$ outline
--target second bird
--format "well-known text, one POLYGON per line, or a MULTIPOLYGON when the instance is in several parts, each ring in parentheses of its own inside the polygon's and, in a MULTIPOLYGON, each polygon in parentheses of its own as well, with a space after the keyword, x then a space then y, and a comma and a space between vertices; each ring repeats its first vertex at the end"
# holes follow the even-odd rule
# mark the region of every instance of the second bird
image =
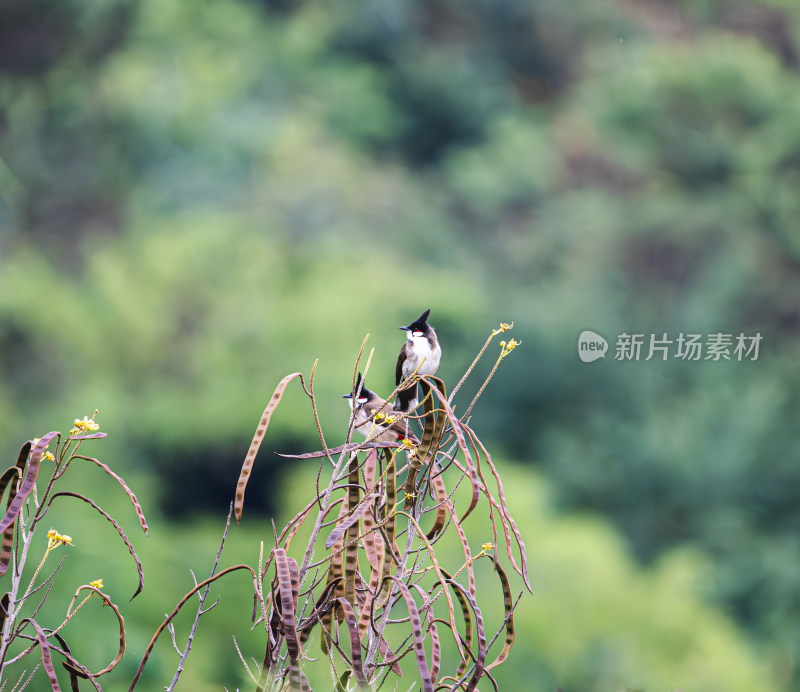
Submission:
MULTIPOLYGON (((427 322, 430 312, 429 308, 416 320, 409 325, 400 327, 400 329, 407 331, 407 340, 400 351, 396 368, 396 384, 400 385, 402 381, 408 379, 415 372, 420 375, 433 375, 438 371, 441 355, 441 350, 435 331, 427 322)), ((400 390, 397 397, 397 409, 405 412, 417 405, 416 384, 406 389, 400 390)))
POLYGON ((353 423, 355 428, 372 442, 398 442, 407 437, 413 444, 418 444, 419 440, 408 430, 406 421, 396 421, 387 420, 386 416, 396 418, 399 414, 389 403, 361 384, 361 374, 359 372, 355 390, 358 399, 353 400, 353 392, 343 395, 348 401, 352 410, 353 423), (376 414, 384 414, 384 417, 376 418, 376 414))

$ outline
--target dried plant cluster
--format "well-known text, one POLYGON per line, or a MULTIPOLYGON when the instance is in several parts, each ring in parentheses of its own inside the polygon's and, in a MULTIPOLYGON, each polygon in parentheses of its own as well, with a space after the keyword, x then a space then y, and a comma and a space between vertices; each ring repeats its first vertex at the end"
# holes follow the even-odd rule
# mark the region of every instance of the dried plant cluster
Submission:
MULTIPOLYGON (((352 442, 353 418, 342 446, 328 447, 321 427, 314 390, 315 363, 307 385, 302 373, 289 374, 279 383, 264 412, 240 472, 235 498, 210 575, 185 594, 157 629, 129 686, 135 689, 161 633, 168 631, 180 661, 167 691, 174 689, 184 671, 199 621, 219 600, 205 608, 211 584, 234 572, 249 572, 254 590, 253 626, 263 628, 266 644, 262 662, 248 663, 236 643, 238 654, 257 691, 310 690, 306 665, 328 666, 331 676, 326 688, 339 691, 388 689, 473 690, 485 678, 497 689, 491 670, 505 661, 514 642, 513 611, 522 594, 514 598, 503 561, 507 561, 529 589, 524 544, 506 503, 500 475, 487 450, 469 425, 469 414, 503 359, 516 347, 517 341, 502 342, 496 364, 461 417, 455 415, 452 400, 495 336, 512 328, 504 323, 489 338, 449 397, 439 377, 414 375, 411 382, 423 392, 416 410, 391 416, 403 423, 416 419, 422 431, 416 446, 411 435, 399 442, 376 441, 381 428, 362 442, 352 442), (290 383, 297 379, 310 402, 322 449, 292 458, 318 461, 317 483, 305 506, 278 532, 274 524, 271 550, 260 549, 257 567, 241 563, 218 570, 232 515, 241 520, 247 482, 272 415, 290 383), (504 616, 488 631, 478 592, 475 567, 479 560, 491 565, 485 574, 495 577, 504 616), (184 648, 178 646, 173 620, 195 594, 200 601, 184 648), (482 534, 493 538, 474 550, 463 528, 465 519, 483 514, 482 534), (397 680, 405 672, 399 664, 407 657, 416 663, 413 680, 397 680), (453 535, 458 557, 442 548, 453 535), (305 536, 303 548, 292 545, 299 535, 305 536)), ((138 595, 143 587, 143 567, 121 525, 86 495, 56 488, 68 466, 78 460, 90 461, 115 479, 128 495, 144 532, 148 527, 138 500, 122 479, 97 459, 77 453, 86 439, 103 437, 93 419, 83 418, 65 439, 56 431, 22 446, 17 464, 0 475, 0 497, 8 490, 7 510, 1 524, 0 572, 10 583, 0 602, 0 679, 8 666, 34 654, 35 664, 21 674, 13 690, 26 688, 41 665, 53 691, 60 690, 52 655, 59 654, 73 690, 79 690, 82 679, 101 691, 97 678, 115 668, 125 653, 125 628, 121 612, 102 591, 102 579, 78 587, 61 623, 47 628, 36 619, 51 591, 60 563, 40 580, 49 553, 73 541, 50 528, 44 558, 29 579, 23 580, 24 567, 53 501, 66 497, 83 501, 113 525, 135 562, 139 578, 138 595), (115 613, 119 624, 119 648, 111 664, 93 674, 73 656, 61 630, 95 594, 115 613), (53 467, 42 493, 36 483, 45 462, 53 467)), ((366 343, 366 338, 353 368, 353 395, 356 400, 363 385, 356 378, 366 343)), ((364 368, 365 378, 374 354, 371 350, 364 368)))
MULTIPOLYGON (((501 478, 489 453, 467 422, 473 406, 504 357, 518 344, 504 341, 494 368, 463 415, 457 417, 450 402, 495 336, 511 327, 505 323, 492 334, 448 399, 443 382, 434 376, 418 377, 423 393, 418 409, 407 416, 419 419, 422 430, 419 444, 378 442, 351 442, 352 420, 345 445, 329 449, 319 421, 314 392, 314 366, 308 388, 301 373, 290 374, 279 383, 263 415, 241 471, 234 507, 237 520, 241 517, 247 480, 271 417, 290 382, 298 377, 310 400, 323 450, 292 457, 320 460, 316 492, 298 514, 274 537, 274 546, 254 574, 257 605, 255 616, 266 629, 267 643, 261 670, 250 671, 258 690, 311 690, 304 668, 314 635, 322 654, 330 663, 331 689, 378 689, 389 681, 388 689, 395 688, 402 658, 413 653, 419 680, 403 684, 425 690, 474 690, 484 677, 497 689, 490 671, 506 659, 514 641, 513 611, 516 604, 497 546, 498 539, 511 566, 529 587, 524 544, 506 503, 501 478), (497 631, 487 632, 477 592, 474 567, 478 560, 490 561, 503 595, 503 619, 497 631), (485 499, 485 534, 494 538, 475 552, 461 526, 485 499), (438 545, 448 534, 456 534, 462 555, 455 565, 446 565, 439 557, 438 545), (311 525, 305 548, 293 550, 292 541, 304 524, 311 525), (464 483, 469 490, 467 508, 458 508, 456 489, 464 483), (444 663, 443 638, 449 637, 458 658, 444 663)), ((364 350, 363 344, 353 372, 353 396, 358 396, 356 375, 364 350)))
POLYGON ((129 497, 143 531, 147 534, 148 528, 143 511, 136 497, 124 480, 97 459, 78 453, 85 440, 104 438, 106 433, 99 432, 94 417, 75 421, 75 426, 66 437, 58 432, 52 432, 22 445, 16 464, 8 468, 0 477, 0 498, 7 494, 6 509, 0 525, 2 544, 0 551, 0 574, 5 592, 0 599, 0 691, 12 682, 11 671, 15 671, 16 682, 7 688, 20 691, 31 684, 39 668, 43 668, 52 690, 60 690, 53 660, 53 654, 59 654, 73 690, 78 690, 80 679, 86 680, 97 690, 102 690, 97 679, 115 668, 122 659, 125 649, 124 621, 117 606, 102 591, 102 578, 77 587, 61 622, 54 627, 47 626, 39 619, 42 608, 51 595, 56 576, 64 560, 63 556, 54 567, 46 569, 49 553, 74 546, 72 537, 46 527, 45 520, 54 502, 79 500, 89 505, 114 527, 133 558, 138 574, 138 585, 132 599, 142 591, 144 581, 142 565, 133 547, 118 522, 89 497, 72 490, 62 490, 64 474, 71 463, 91 462, 115 480, 129 497), (62 630, 94 596, 115 614, 119 629, 119 645, 112 661, 101 670, 92 673, 74 657, 62 630), (31 576, 25 567, 42 549, 44 553, 31 576))

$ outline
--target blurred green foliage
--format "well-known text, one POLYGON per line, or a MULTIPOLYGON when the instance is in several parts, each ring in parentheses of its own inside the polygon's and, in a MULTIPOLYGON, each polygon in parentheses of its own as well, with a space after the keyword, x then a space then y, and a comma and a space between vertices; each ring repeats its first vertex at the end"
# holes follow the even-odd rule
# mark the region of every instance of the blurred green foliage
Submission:
MULTIPOLYGON (((702 597, 736 619, 770 667, 758 688, 792 689, 799 679, 800 522, 796 447, 800 384, 797 366, 800 292, 800 97, 797 6, 789 0, 572 3, 475 0, 430 2, 257 0, 64 2, 9 0, 0 27, 0 450, 11 460, 21 441, 99 407, 109 461, 170 515, 224 514, 241 459, 268 393, 283 374, 320 363, 316 374, 322 421, 331 444, 342 438, 353 360, 367 331, 376 350, 369 384, 379 392, 390 391, 400 326, 428 306, 446 352, 440 372, 446 381, 462 371, 493 326, 512 319, 523 346, 506 362, 473 415, 481 437, 546 473, 561 511, 588 510, 611 520, 647 573, 641 575, 595 518, 562 539, 565 554, 579 553, 598 531, 592 569, 609 575, 595 584, 588 567, 577 569, 569 595, 538 584, 528 640, 550 654, 517 661, 552 688, 574 673, 578 689, 686 685, 694 664, 662 640, 647 645, 619 603, 584 622, 569 614, 569 599, 630 595, 630 608, 657 602, 702 563, 702 597), (762 333, 760 358, 749 362, 617 362, 612 356, 617 333, 762 333), (577 334, 594 328, 612 342, 607 359, 585 366, 575 356, 577 334), (595 644, 557 646, 567 622, 595 644), (636 639, 619 661, 612 653, 625 637, 636 639), (701 558, 662 558, 680 547, 701 558)), ((282 405, 260 457, 251 496, 272 512, 288 512, 275 493, 282 467, 269 452, 304 449, 316 443, 303 396, 282 405)), ((672 641, 695 637, 700 623, 724 633, 708 635, 722 649, 738 638, 706 605, 691 600, 674 614, 672 641)), ((211 524, 196 528, 203 549, 217 540, 211 524)), ((547 562, 544 539, 529 545, 532 562, 547 562)), ((482 364, 463 397, 467 403, 490 366, 482 364)), ((181 588, 164 581, 164 611, 181 588)), ((168 548, 155 530, 147 545, 168 548)), ((174 562, 179 580, 189 555, 174 562)))

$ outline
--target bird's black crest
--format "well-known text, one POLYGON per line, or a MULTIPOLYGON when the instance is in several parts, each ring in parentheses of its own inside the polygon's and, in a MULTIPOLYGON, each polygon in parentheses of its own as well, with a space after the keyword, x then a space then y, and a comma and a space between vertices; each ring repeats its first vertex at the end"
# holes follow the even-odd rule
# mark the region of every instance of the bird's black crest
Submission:
POLYGON ((357 375, 357 378, 354 391, 343 395, 343 398, 353 398, 354 394, 359 395, 359 386, 361 388, 360 395, 362 397, 367 396, 367 392, 369 391, 365 386, 361 387, 362 377, 360 371, 357 375))
POLYGON ((427 320, 430 313, 430 309, 427 309, 420 317, 409 325, 407 329, 410 330, 415 330, 424 331, 424 328, 427 324, 427 320))

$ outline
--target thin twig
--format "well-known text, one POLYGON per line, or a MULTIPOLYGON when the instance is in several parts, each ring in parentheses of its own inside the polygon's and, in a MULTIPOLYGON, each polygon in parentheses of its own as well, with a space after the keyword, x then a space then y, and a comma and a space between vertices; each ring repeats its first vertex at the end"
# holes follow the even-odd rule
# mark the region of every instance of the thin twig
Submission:
POLYGON ((490 343, 496 335, 513 327, 513 323, 510 325, 501 325, 500 329, 493 330, 483 346, 471 364, 455 387, 453 388, 447 402, 452 404, 453 398, 479 361, 483 355, 490 343))
POLYGON ((258 686, 259 682, 256 678, 251 671, 249 666, 246 661, 241 651, 237 641, 235 635, 233 635, 233 639, 234 645, 241 661, 243 666, 251 679, 252 679, 258 686))
MULTIPOLYGON (((181 655, 178 667, 172 681, 166 689, 166 692, 171 692, 175 687, 182 673, 191 648, 195 634, 199 624, 200 619, 205 612, 204 605, 210 589, 211 584, 209 583, 202 592, 202 596, 198 591, 199 599, 199 603, 197 613, 193 622, 184 652, 181 655)), ((211 570, 210 577, 215 575, 230 525, 231 518, 233 510, 233 502, 230 506, 223 535, 211 570)), ((192 573, 193 580, 195 575, 192 573)), ((177 644, 174 648, 178 649, 177 644)), ((197 585, 196 579, 195 586, 197 585)))
POLYGON ((28 670, 23 671, 18 682, 12 690, 12 692, 20 692, 28 685, 35 674, 38 670, 41 664, 41 660, 38 660, 34 668, 31 672, 26 681, 20 686, 22 679, 28 670))
MULTIPOLYGON (((167 629, 171 636, 173 647, 179 656, 182 656, 184 652, 180 650, 177 644, 174 624, 170 623, 167 627, 167 629)), ((165 613, 165 618, 169 615, 165 613)))

